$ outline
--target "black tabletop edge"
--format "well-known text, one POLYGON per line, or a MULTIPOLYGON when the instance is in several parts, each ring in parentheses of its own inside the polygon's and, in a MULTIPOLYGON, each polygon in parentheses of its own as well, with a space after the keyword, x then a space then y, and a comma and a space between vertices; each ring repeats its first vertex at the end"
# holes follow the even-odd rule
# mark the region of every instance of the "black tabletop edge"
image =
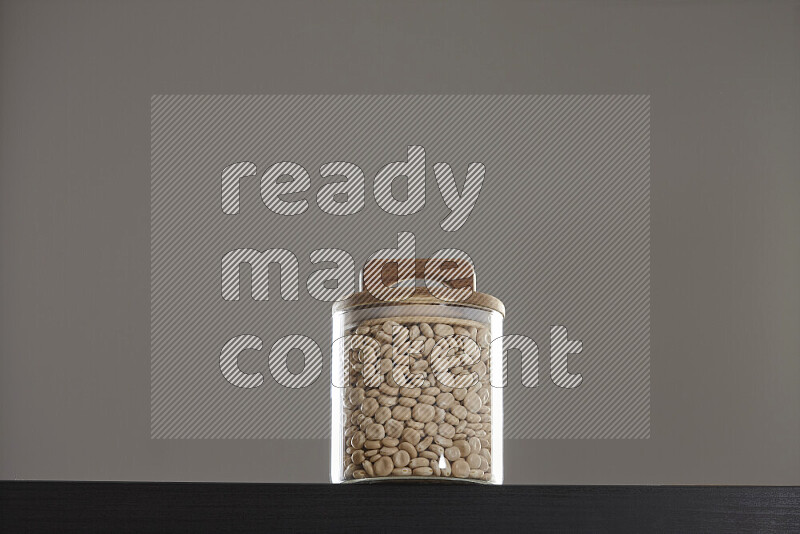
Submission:
POLYGON ((800 532, 800 487, 740 486, 503 486, 422 484, 275 484, 112 482, 0 481, 0 532, 75 532, 98 531, 129 532, 163 531, 174 532, 409 532, 413 529, 449 532, 471 530, 603 532, 800 532))

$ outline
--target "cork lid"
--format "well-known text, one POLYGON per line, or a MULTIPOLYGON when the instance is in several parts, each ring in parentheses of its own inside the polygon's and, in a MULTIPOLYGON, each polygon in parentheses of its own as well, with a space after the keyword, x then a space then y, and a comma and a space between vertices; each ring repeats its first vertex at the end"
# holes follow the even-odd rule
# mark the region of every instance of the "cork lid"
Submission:
POLYGON ((360 291, 332 305, 334 312, 357 308, 384 306, 413 305, 430 304, 452 306, 460 306, 499 312, 504 317, 506 309, 500 300, 490 295, 477 292, 474 268, 470 261, 460 258, 445 259, 416 258, 414 259, 371 259, 366 263, 360 279, 360 291))

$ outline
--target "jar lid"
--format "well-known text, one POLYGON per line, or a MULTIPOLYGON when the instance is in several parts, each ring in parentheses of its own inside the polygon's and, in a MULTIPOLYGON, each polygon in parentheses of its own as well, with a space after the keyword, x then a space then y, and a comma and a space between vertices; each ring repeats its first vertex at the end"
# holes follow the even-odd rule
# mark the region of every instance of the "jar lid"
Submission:
POLYGON ((467 261, 460 259, 435 260, 442 272, 451 272, 459 277, 439 277, 443 280, 426 280, 425 273, 429 258, 417 258, 415 259, 372 259, 367 262, 360 278, 361 290, 345 299, 336 302, 333 306, 333 313, 350 309, 383 306, 393 306, 431 304, 436 305, 468 307, 498 312, 505 317, 505 307, 499 299, 488 294, 480 293, 475 290, 475 274, 471 264, 467 261), (369 284, 381 284, 385 288, 397 287, 414 281, 415 286, 411 295, 401 300, 382 299, 375 296, 369 291, 364 289, 369 284), (427 285, 436 283, 445 288, 456 289, 471 288, 470 296, 462 300, 444 300, 431 293, 427 285), (400 270, 409 271, 412 267, 411 262, 413 262, 413 277, 398 281, 400 270))

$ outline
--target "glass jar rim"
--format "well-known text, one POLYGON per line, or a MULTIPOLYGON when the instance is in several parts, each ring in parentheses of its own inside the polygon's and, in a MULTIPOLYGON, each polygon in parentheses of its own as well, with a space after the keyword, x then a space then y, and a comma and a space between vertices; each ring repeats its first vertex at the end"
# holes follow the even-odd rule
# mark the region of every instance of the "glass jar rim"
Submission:
POLYGON ((458 306, 497 312, 505 317, 505 305, 498 299, 490 295, 474 291, 467 299, 460 301, 448 301, 437 298, 425 287, 415 287, 412 295, 404 300, 380 300, 367 291, 361 291, 333 304, 333 313, 347 310, 383 306, 395 306, 428 304, 448 306, 458 306))

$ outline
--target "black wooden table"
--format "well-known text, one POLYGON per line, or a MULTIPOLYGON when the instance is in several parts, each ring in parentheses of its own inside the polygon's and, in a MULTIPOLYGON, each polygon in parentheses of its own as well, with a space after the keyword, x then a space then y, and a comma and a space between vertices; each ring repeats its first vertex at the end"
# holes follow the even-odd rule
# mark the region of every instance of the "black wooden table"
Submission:
POLYGON ((286 531, 307 532, 324 531, 347 532, 483 532, 494 529, 501 531, 667 532, 800 532, 800 488, 779 487, 507 486, 380 484, 359 485, 131 483, 54 482, 1 482, 0 527, 3 532, 47 531, 58 532, 142 532, 152 530, 174 532, 251 532, 286 531))

